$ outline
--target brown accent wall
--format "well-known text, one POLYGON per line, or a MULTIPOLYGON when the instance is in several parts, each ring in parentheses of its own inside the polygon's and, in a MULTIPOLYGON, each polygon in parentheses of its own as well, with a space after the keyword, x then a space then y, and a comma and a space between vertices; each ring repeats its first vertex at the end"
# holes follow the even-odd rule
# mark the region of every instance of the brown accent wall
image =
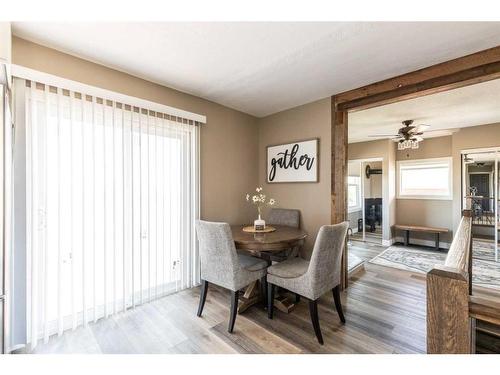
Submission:
POLYGON ((144 80, 122 72, 72 56, 13 36, 12 41, 12 63, 98 87, 204 115, 207 117, 207 123, 201 127, 200 151, 201 167, 201 217, 208 220, 225 221, 232 223, 248 223, 253 217, 253 211, 244 198, 245 192, 258 184, 258 167, 255 161, 258 142, 257 118, 195 96, 180 92, 170 88, 144 80))
POLYGON ((331 219, 330 202, 331 185, 330 180, 331 156, 331 101, 330 97, 259 119, 259 145, 258 149, 259 179, 261 185, 268 195, 276 199, 280 208, 295 208, 301 210, 301 220, 302 226, 309 234, 304 249, 304 255, 309 255, 318 231, 322 225, 329 224, 331 219), (311 138, 319 138, 319 183, 296 183, 270 184, 266 182, 266 146, 296 141, 311 138))

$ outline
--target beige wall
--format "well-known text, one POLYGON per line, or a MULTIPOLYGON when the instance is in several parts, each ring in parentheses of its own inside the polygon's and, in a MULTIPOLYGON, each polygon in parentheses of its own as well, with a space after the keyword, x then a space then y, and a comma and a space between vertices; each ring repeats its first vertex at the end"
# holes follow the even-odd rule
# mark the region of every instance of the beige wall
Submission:
POLYGON ((203 99, 190 95, 66 54, 14 37, 12 41, 12 63, 98 87, 204 115, 207 117, 207 123, 201 127, 200 151, 201 167, 201 217, 208 220, 225 221, 232 223, 248 223, 254 216, 253 210, 244 199, 244 193, 258 183, 258 166, 253 162, 259 141, 256 118, 203 99))
POLYGON ((396 204, 395 199, 395 153, 396 147, 394 142, 389 140, 378 140, 369 142, 351 143, 348 147, 348 160, 356 160, 378 158, 382 158, 382 188, 383 210, 383 222, 382 226, 384 243, 388 243, 392 237, 391 232, 392 225, 394 225, 396 204))
POLYGON ((259 181, 268 195, 276 199, 280 208, 295 208, 301 211, 301 225, 309 234, 304 249, 306 254, 310 254, 318 229, 325 224, 330 224, 331 213, 330 206, 331 129, 331 102, 329 97, 321 100, 298 107, 263 118, 259 120, 259 146, 258 150, 259 170, 259 181), (266 146, 275 144, 291 142, 311 138, 319 138, 319 183, 298 183, 270 184, 266 182, 266 146))
MULTIPOLYGON (((396 199, 396 220, 398 224, 406 224, 448 228, 450 233, 441 235, 441 241, 450 243, 452 239, 453 223, 452 210, 453 204, 453 200, 436 200, 414 199, 396 199)), ((419 149, 413 150, 396 151, 396 160, 414 160, 432 158, 447 157, 451 156, 452 135, 443 137, 429 138, 420 143, 419 149)), ((418 239, 430 241, 434 241, 435 236, 424 233, 412 233, 410 237, 418 239)), ((401 232, 395 235, 402 236, 401 232)))

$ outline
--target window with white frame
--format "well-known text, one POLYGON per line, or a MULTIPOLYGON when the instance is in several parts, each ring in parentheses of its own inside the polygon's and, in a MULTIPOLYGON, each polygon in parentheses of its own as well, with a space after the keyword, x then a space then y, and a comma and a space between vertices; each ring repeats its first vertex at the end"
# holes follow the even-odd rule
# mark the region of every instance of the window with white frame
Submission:
POLYGON ((361 178, 358 176, 348 176, 348 212, 355 212, 361 210, 361 178))
POLYGON ((450 156, 446 158, 439 158, 401 161, 397 162, 398 182, 397 197, 401 199, 435 199, 452 200, 452 160, 450 156))

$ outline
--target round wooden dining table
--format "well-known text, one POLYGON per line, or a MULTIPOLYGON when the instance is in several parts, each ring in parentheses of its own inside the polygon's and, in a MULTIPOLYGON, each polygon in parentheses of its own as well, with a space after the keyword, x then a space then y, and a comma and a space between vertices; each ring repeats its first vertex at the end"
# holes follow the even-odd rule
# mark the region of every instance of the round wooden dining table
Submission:
MULTIPOLYGON (((251 255, 259 257, 267 261, 271 264, 272 255, 281 251, 294 248, 302 245, 308 233, 301 229, 279 225, 272 225, 276 230, 272 232, 262 233, 254 233, 242 231, 245 225, 236 225, 231 227, 232 234, 235 245, 238 250, 247 252, 251 255)), ((238 312, 241 313, 264 298, 265 291, 258 281, 255 281, 246 288, 244 295, 240 298, 241 302, 238 308, 238 312)), ((294 305, 286 295, 278 293, 275 299, 275 307, 282 311, 287 313, 293 309, 294 305)))
POLYGON ((252 233, 243 231, 244 225, 238 226, 231 226, 233 238, 237 249, 244 250, 256 255, 272 254, 274 252, 278 252, 298 246, 302 245, 308 233, 301 229, 280 225, 272 225, 276 230, 272 232, 264 233, 252 233))

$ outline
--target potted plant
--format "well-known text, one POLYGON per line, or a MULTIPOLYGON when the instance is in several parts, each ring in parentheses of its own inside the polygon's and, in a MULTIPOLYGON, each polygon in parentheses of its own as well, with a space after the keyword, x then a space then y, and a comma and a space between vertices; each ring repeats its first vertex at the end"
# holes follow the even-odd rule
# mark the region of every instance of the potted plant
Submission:
POLYGON ((266 195, 263 192, 263 187, 256 187, 256 194, 252 195, 246 193, 246 200, 254 204, 257 208, 258 214, 258 218, 254 222, 254 230, 265 230, 265 222, 262 218, 262 209, 266 206, 272 206, 276 204, 275 199, 271 198, 267 199, 266 195))

